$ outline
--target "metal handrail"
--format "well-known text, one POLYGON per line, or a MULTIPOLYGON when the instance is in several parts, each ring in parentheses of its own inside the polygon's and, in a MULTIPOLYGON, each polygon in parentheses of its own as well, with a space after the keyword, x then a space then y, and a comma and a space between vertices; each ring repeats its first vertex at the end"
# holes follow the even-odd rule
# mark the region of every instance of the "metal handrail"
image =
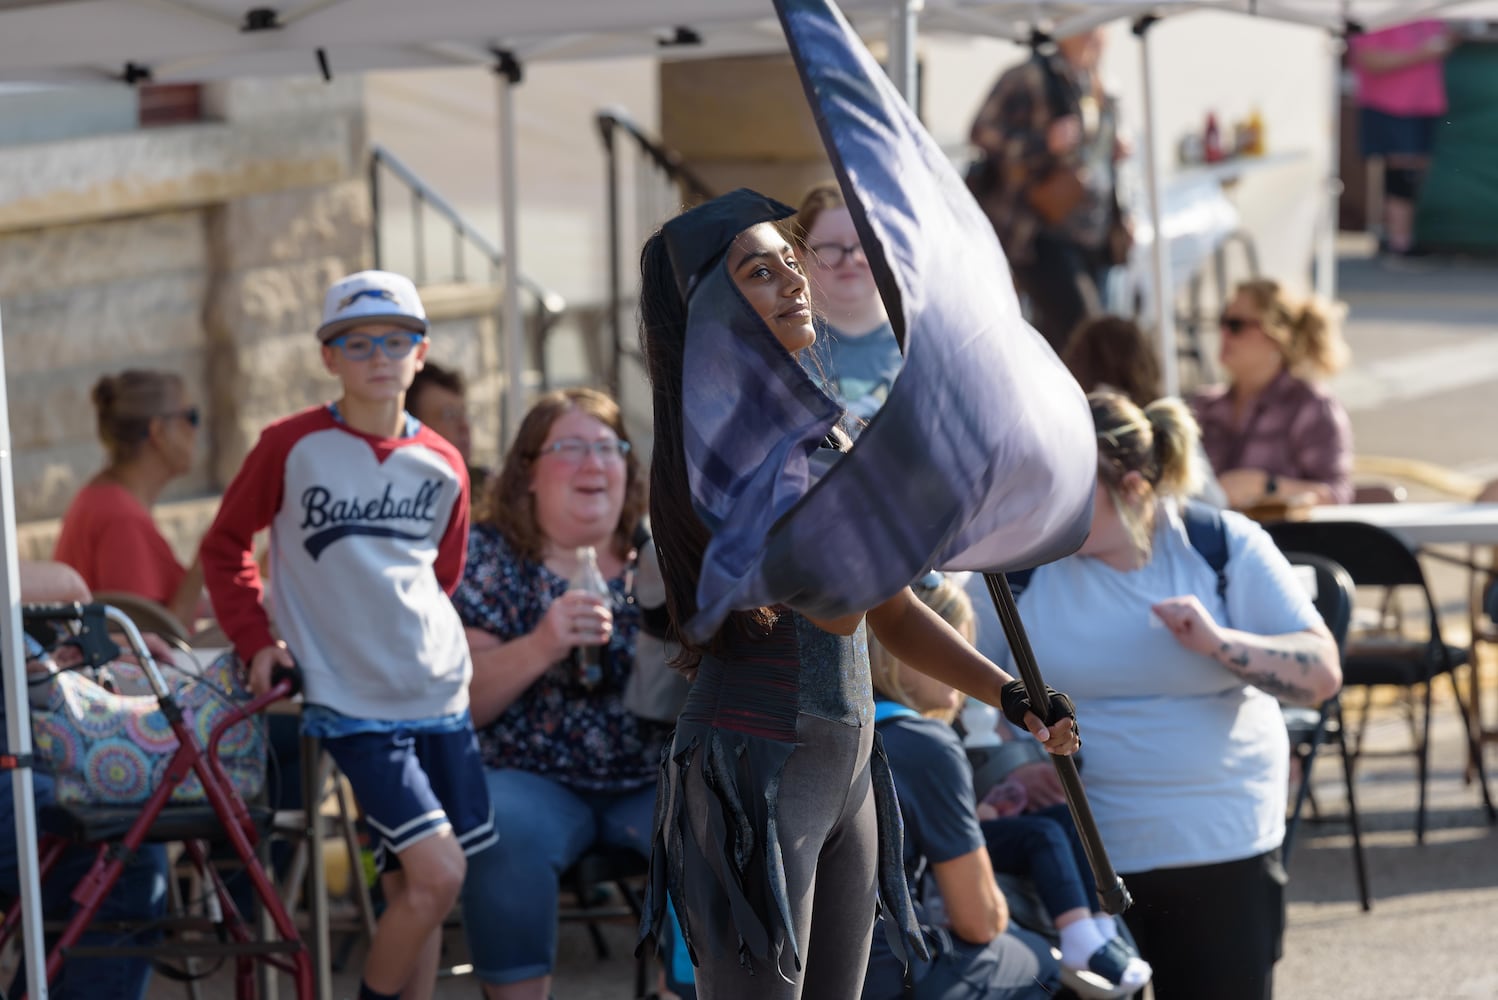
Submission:
POLYGON ((716 194, 685 163, 679 153, 666 147, 647 133, 620 108, 605 108, 597 112, 596 120, 606 151, 613 152, 613 131, 620 130, 634 140, 640 151, 650 158, 667 177, 683 186, 693 201, 708 201, 716 194))
POLYGON ((622 133, 666 181, 680 186, 685 201, 695 204, 711 199, 716 194, 683 161, 680 155, 649 135, 620 108, 605 108, 597 112, 595 119, 606 157, 609 264, 611 357, 607 383, 617 399, 621 389, 621 364, 624 348, 622 231, 619 158, 620 152, 615 141, 615 133, 622 133))
MULTIPOLYGON (((381 224, 381 166, 409 191, 412 200, 413 252, 414 257, 412 278, 419 286, 428 282, 425 230, 422 210, 427 209, 449 225, 452 232, 453 281, 465 281, 466 248, 471 247, 490 267, 489 281, 494 282, 506 266, 506 254, 412 169, 385 147, 375 144, 370 147, 369 172, 374 265, 380 269, 386 257, 381 224)), ((516 276, 519 286, 535 303, 531 332, 543 383, 547 384, 545 358, 546 338, 568 308, 561 294, 547 288, 529 276, 522 273, 516 276)), ((505 363, 524 363, 524 359, 505 359, 505 363)), ((502 326, 504 321, 502 310, 495 321, 502 326)))

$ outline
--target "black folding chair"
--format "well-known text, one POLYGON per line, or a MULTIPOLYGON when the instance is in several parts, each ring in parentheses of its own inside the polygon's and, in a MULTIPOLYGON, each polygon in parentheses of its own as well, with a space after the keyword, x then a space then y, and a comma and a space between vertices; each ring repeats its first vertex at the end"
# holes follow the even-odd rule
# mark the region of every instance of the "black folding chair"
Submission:
MULTIPOLYGON (((1284 713, 1292 751, 1300 762, 1301 774, 1282 847, 1282 861, 1288 868, 1299 822, 1305 806, 1311 795, 1312 768, 1320 746, 1328 742, 1336 744, 1342 758, 1349 822, 1352 837, 1354 862, 1362 909, 1371 910, 1371 897, 1354 787, 1354 762, 1346 740, 1339 693, 1324 701, 1318 710, 1286 707, 1284 713)), ((1339 654, 1345 657, 1346 642, 1355 596, 1355 585, 1345 569, 1325 557, 1307 553, 1287 552, 1286 557, 1292 565, 1307 567, 1314 573, 1314 604, 1337 643, 1339 654)))
MULTIPOLYGON (((1487 782, 1474 715, 1453 675, 1456 669, 1471 660, 1467 649, 1447 644, 1442 638, 1438 611, 1418 558, 1398 537, 1382 528, 1359 522, 1284 522, 1267 526, 1281 550, 1319 554, 1342 565, 1356 585, 1413 591, 1423 603, 1427 619, 1427 635, 1413 640, 1402 635, 1350 641, 1343 662, 1344 688, 1386 686, 1423 690, 1423 712, 1414 732, 1418 773, 1417 842, 1423 843, 1426 824, 1433 681, 1440 676, 1448 677, 1464 725, 1488 822, 1498 820, 1487 782)), ((1359 732, 1368 719, 1366 706, 1359 732)))

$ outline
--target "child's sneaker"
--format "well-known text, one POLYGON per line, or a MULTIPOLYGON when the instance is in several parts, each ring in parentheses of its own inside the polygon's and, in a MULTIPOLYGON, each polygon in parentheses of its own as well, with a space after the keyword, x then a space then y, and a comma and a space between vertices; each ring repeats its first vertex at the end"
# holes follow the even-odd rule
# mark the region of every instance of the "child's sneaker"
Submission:
POLYGON ((1114 937, 1090 955, 1085 968, 1075 968, 1062 962, 1062 981, 1074 994, 1087 1000, 1115 1000, 1132 995, 1148 983, 1152 975, 1152 968, 1122 938, 1114 937))

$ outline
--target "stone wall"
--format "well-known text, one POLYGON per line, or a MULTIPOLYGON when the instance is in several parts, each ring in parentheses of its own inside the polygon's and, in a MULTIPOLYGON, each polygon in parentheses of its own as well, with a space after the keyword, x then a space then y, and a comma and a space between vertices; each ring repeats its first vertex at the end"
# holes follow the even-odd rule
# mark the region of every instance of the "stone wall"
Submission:
POLYGON ((162 367, 182 373, 206 417, 197 467, 170 487, 166 500, 212 497, 228 482, 263 423, 329 395, 332 383, 322 371, 312 334, 328 282, 369 262, 369 214, 361 84, 357 81, 234 81, 208 88, 204 101, 213 122, 0 148, 0 308, 14 446, 18 521, 45 521, 58 517, 78 486, 102 464, 88 392, 99 375, 129 367, 162 367))
MULTIPOLYGON (((217 509, 218 497, 267 422, 337 395, 337 383, 323 368, 314 334, 327 284, 370 263, 370 213, 362 90, 357 81, 256 81, 214 85, 203 96, 212 123, 0 148, 0 308, 14 449, 19 553, 24 558, 49 558, 64 509, 76 490, 105 460, 95 432, 90 388, 101 375, 135 366, 179 371, 205 416, 195 468, 172 484, 154 513, 165 535, 186 563, 217 509)), ((421 289, 433 325, 431 357, 467 375, 477 462, 497 462, 503 387, 496 330, 499 290, 489 286, 447 285, 421 289)))

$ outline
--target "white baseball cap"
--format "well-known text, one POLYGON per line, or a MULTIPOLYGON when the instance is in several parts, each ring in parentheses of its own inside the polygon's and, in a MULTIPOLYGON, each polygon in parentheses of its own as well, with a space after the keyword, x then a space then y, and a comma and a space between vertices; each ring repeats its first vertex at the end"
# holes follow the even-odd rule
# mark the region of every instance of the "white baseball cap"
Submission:
POLYGON ((404 275, 380 270, 367 270, 352 274, 333 284, 326 293, 322 324, 317 331, 318 340, 323 343, 351 328, 368 323, 386 323, 424 334, 429 330, 425 311, 413 282, 404 275))

